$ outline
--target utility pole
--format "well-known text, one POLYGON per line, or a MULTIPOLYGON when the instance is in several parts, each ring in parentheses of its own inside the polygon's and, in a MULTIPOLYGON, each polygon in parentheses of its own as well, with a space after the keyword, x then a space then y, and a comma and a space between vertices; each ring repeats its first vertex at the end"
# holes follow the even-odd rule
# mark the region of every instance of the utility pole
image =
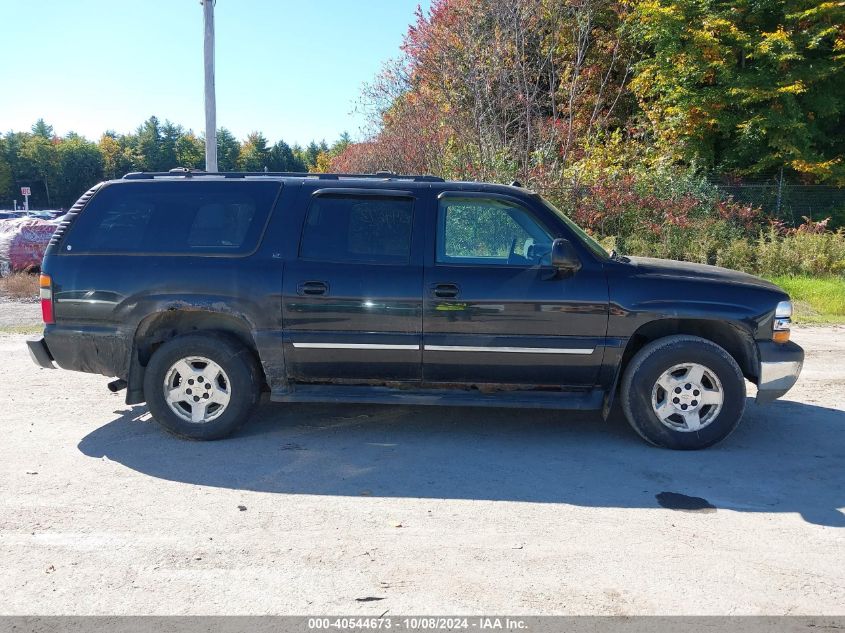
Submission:
POLYGON ((206 141, 205 145, 206 165, 206 172, 217 172, 217 143, 216 120, 215 78, 214 61, 214 7, 216 0, 200 0, 203 7, 204 17, 204 66, 206 141))

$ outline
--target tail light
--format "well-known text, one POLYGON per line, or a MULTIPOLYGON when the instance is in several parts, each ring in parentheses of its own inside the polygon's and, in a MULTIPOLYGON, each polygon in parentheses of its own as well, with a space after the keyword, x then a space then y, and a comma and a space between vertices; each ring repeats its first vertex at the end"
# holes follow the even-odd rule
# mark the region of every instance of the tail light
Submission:
POLYGON ((42 273, 39 280, 40 294, 40 299, 43 322, 46 324, 54 324, 52 289, 52 281, 50 276, 42 273))

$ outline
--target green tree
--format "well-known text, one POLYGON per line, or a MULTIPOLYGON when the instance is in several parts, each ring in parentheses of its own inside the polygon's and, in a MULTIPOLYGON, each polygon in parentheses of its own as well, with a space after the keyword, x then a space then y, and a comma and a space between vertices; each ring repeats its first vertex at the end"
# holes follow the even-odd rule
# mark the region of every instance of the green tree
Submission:
POLYGON ((133 144, 133 149, 138 161, 138 166, 141 170, 148 171, 158 171, 162 169, 162 141, 161 126, 157 117, 152 116, 137 129, 133 144))
POLYGON ((6 203, 11 197, 11 191, 13 183, 13 179, 12 170, 6 157, 6 142, 0 134, 0 200, 0 204, 6 203))
POLYGON ((708 168, 741 174, 762 173, 784 167, 802 176, 845 184, 845 30, 845 4, 812 0, 640 0, 629 21, 633 38, 642 45, 643 58, 637 65, 632 86, 664 154, 708 168))
POLYGON ((131 147, 134 143, 126 135, 118 135, 112 131, 106 131, 98 143, 104 163, 104 178, 109 179, 119 178, 127 173, 140 168, 131 147))
MULTIPOLYGON (((57 150, 53 142, 40 135, 30 135, 21 143, 20 156, 23 160, 27 172, 43 186, 44 193, 47 206, 52 206, 53 202, 51 194, 51 189, 56 179, 57 163, 57 150)), ((43 203, 37 197, 33 201, 33 206, 43 203)))
POLYGON ((204 140, 197 138, 194 133, 189 131, 180 135, 175 143, 175 158, 176 162, 179 166, 198 169, 203 169, 205 165, 205 144, 204 140))
POLYGON ((238 160, 240 153, 240 144, 231 132, 225 128, 220 128, 217 132, 218 171, 233 171, 238 169, 238 160))
POLYGON ((21 151, 24 141, 31 136, 29 133, 16 132, 9 131, 3 139, 1 149, 6 163, 9 167, 11 176, 11 182, 8 201, 10 205, 13 199, 18 199, 19 195, 16 187, 20 184, 25 184, 29 185, 36 176, 32 167, 21 155, 21 151))
POLYGON ((241 147, 238 163, 239 169, 246 171, 251 171, 255 172, 264 170, 264 168, 269 166, 270 151, 266 137, 259 132, 253 132, 248 135, 246 140, 241 147))
POLYGON ((305 164, 299 157, 295 155, 291 147, 281 139, 271 148, 270 153, 269 169, 272 171, 291 172, 305 172, 307 169, 305 164))
POLYGON ((39 136, 47 140, 52 140, 54 135, 54 128, 46 123, 43 118, 39 118, 36 122, 32 127, 31 130, 34 135, 39 136))
MULTIPOLYGON (((321 151, 321 146, 313 141, 304 149, 304 161, 308 170, 315 166, 317 162, 317 158, 321 151)), ((323 141, 323 145, 325 145, 325 141, 323 141)))
POLYGON ((332 158, 339 155, 345 151, 352 143, 351 138, 347 131, 343 131, 338 140, 332 144, 328 151, 329 154, 332 158))
POLYGON ((161 140, 160 151, 156 168, 157 171, 165 171, 177 167, 190 167, 190 165, 183 165, 178 158, 177 145, 184 132, 182 127, 173 123, 166 119, 165 122, 161 127, 161 140))
POLYGON ((57 145, 56 186, 55 200, 58 205, 64 207, 70 207, 79 196, 93 185, 103 179, 104 169, 104 158, 99 146, 75 134, 70 134, 57 145))
POLYGON ((305 150, 302 146, 297 143, 295 143, 291 148, 293 154, 296 159, 303 167, 302 171, 307 171, 308 167, 307 162, 307 155, 305 150))

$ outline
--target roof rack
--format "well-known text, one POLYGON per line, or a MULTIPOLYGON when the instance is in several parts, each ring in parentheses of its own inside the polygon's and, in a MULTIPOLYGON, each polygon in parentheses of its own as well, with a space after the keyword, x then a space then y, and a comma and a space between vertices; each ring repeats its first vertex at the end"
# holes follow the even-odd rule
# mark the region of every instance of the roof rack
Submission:
POLYGON ((378 172, 370 174, 330 173, 290 172, 208 172, 200 170, 185 168, 175 168, 165 172, 130 172, 122 177, 127 180, 140 180, 181 176, 185 178, 202 177, 221 177, 229 179, 252 177, 297 177, 312 178, 322 180, 359 179, 399 180, 406 180, 416 182, 444 182, 444 178, 428 175, 402 175, 389 172, 378 172))

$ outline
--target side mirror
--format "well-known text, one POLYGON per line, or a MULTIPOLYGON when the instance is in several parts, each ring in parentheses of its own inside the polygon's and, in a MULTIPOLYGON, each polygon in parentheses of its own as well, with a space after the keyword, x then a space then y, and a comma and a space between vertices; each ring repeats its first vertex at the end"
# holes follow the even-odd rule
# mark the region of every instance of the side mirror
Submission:
POLYGON ((581 268, 581 263, 572 245, 567 239, 557 238, 552 242, 551 255, 551 264, 557 271, 574 273, 581 268))

